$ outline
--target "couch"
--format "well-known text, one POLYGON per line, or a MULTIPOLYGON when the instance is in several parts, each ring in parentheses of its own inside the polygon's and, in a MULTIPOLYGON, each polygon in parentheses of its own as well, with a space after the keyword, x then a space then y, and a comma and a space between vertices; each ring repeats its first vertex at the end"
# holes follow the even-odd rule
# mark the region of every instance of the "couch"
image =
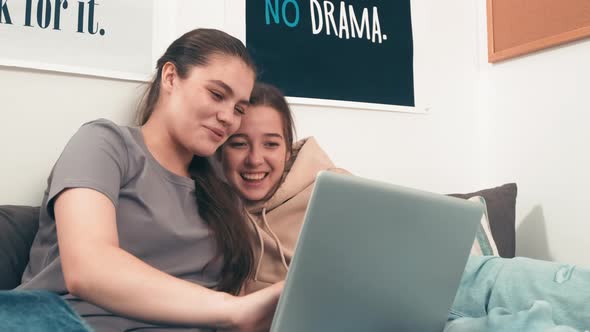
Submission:
MULTIPOLYGON (((28 262, 30 248, 38 228, 39 207, 7 205, 0 205, 0 290, 8 290, 17 287, 20 283, 22 274, 28 262)), ((516 183, 510 183, 498 187, 486 189, 471 193, 463 194, 449 194, 453 196, 466 199, 475 196, 482 196, 485 200, 491 232, 501 257, 515 257, 515 210, 517 191, 516 183)))

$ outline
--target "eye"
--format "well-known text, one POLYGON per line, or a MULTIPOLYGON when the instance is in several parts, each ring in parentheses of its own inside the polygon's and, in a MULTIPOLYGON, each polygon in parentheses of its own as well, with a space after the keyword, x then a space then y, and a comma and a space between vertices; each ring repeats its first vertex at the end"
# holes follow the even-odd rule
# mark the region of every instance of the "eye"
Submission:
POLYGON ((280 143, 276 142, 267 142, 263 145, 265 145, 265 147, 270 148, 272 149, 277 148, 280 146, 280 143))
POLYGON ((246 142, 236 141, 232 141, 227 144, 232 148, 237 149, 242 149, 247 147, 247 143, 246 142))
POLYGON ((224 99, 224 98, 223 94, 218 92, 214 90, 209 90, 213 99, 217 101, 220 101, 224 99))
POLYGON ((240 106, 236 106, 235 109, 235 111, 241 115, 244 115, 246 112, 245 108, 244 108, 240 106))

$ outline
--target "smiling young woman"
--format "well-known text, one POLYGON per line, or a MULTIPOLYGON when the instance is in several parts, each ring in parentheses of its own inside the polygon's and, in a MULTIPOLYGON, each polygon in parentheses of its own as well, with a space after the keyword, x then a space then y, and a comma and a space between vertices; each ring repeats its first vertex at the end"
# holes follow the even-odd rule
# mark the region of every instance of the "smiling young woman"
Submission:
MULTIPOLYGON (((217 30, 197 29, 182 36, 171 44, 156 65, 157 72, 146 94, 145 101, 138 114, 139 126, 120 126, 103 119, 90 122, 82 126, 65 147, 50 176, 41 209, 39 228, 19 290, 45 290, 59 295, 96 331, 151 329, 176 331, 182 328, 190 330, 209 329, 240 331, 267 330, 282 287, 280 283, 268 290, 241 297, 235 296, 252 270, 253 252, 250 239, 243 236, 247 231, 247 225, 228 186, 215 177, 207 160, 238 128, 247 109, 255 78, 255 69, 244 45, 237 39, 217 30)), ((46 329, 64 312, 58 305, 53 311, 40 313, 37 328, 46 329)), ((28 330, 26 318, 32 312, 15 308, 11 320, 23 319, 23 330, 28 330)), ((13 293, 1 296, 19 296, 13 293)))
POLYGON ((252 92, 250 109, 242 118, 240 127, 221 148, 218 154, 226 180, 245 202, 248 216, 255 231, 254 237, 259 239, 254 245, 256 261, 256 268, 253 276, 248 278, 244 287, 244 293, 251 293, 279 282, 285 278, 303 220, 304 215, 315 181, 316 174, 321 170, 329 170, 342 173, 349 173, 342 169, 336 168, 330 159, 313 138, 303 139, 294 144, 295 131, 291 112, 283 94, 276 87, 262 83, 257 83, 252 92))

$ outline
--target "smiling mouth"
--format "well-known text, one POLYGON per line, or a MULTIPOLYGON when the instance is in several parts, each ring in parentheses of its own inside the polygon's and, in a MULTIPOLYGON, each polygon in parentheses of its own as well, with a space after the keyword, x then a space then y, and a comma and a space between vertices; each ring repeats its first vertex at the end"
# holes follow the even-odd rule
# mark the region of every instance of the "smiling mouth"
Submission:
POLYGON ((225 136, 225 132, 222 130, 216 128, 206 127, 208 129, 216 136, 219 138, 223 138, 225 136))
POLYGON ((246 181, 260 181, 267 177, 269 173, 267 172, 260 172, 256 173, 240 173, 241 178, 246 181))

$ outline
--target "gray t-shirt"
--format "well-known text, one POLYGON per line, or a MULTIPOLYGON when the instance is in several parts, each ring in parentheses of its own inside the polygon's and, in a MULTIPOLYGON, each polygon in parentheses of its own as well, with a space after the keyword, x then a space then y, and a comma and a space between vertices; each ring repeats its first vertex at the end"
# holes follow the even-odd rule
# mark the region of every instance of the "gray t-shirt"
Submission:
POLYGON ((195 193, 195 185, 193 180, 173 173, 161 166, 148 151, 139 128, 119 126, 107 120, 101 119, 83 125, 68 143, 50 174, 41 209, 39 229, 31 249, 30 260, 24 274, 20 289, 45 289, 61 294, 80 315, 97 331, 124 331, 153 325, 115 316, 101 308, 71 295, 66 289, 59 254, 53 208, 54 199, 65 189, 81 187, 94 189, 104 194, 112 201, 116 208, 118 234, 120 247, 152 266, 173 276, 211 288, 219 281, 222 257, 216 255, 216 243, 211 231, 199 216, 195 193))

